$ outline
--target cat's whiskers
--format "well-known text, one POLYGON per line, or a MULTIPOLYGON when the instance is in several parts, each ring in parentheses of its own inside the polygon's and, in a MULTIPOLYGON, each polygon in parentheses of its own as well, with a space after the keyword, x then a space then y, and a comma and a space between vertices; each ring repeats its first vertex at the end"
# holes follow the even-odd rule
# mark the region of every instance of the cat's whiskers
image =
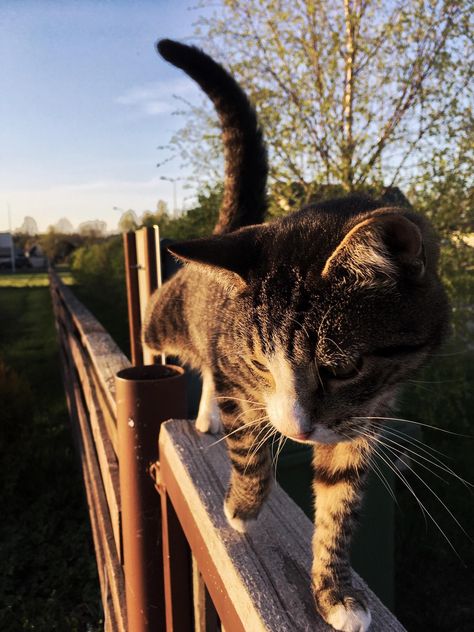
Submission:
POLYGON ((278 443, 276 452, 272 460, 272 468, 274 468, 274 473, 275 479, 276 481, 277 472, 278 460, 281 453, 285 445, 288 438, 281 434, 278 443))
POLYGON ((261 405, 261 402, 256 402, 258 401, 248 399, 230 396, 216 396, 212 399, 219 400, 223 399, 228 400, 230 400, 248 403, 252 404, 261 405))
MULTIPOLYGON (((408 468, 408 464, 404 461, 402 457, 409 459, 418 464, 443 482, 449 484, 447 480, 441 476, 415 457, 426 458, 416 452, 399 443, 394 441, 388 437, 382 437, 380 436, 375 439, 404 463, 408 468), (395 447, 391 445, 386 441, 391 442, 400 447, 395 447), (412 456, 407 454, 408 451, 416 456, 412 456)), ((437 465, 434 462, 433 465, 437 465)))
POLYGON ((416 444, 420 449, 441 462, 433 453, 439 454, 445 458, 452 459, 449 455, 447 455, 443 452, 434 448, 426 443, 415 437, 403 431, 399 428, 395 428, 389 425, 382 422, 371 422, 374 424, 378 424, 381 430, 382 430, 400 438, 402 441, 406 441, 410 443, 416 444))
POLYGON ((263 419, 257 419, 241 425, 231 431, 208 446, 206 446, 205 450, 207 450, 212 447, 221 442, 233 434, 243 430, 245 428, 259 424, 265 417, 261 418, 263 419))
POLYGON ((264 406, 260 406, 258 407, 250 408, 242 411, 237 415, 233 421, 234 424, 238 421, 244 416, 248 414, 255 413, 260 414, 263 412, 261 411, 266 411, 266 407, 264 406))
POLYGON ((383 473, 382 470, 377 463, 374 458, 368 456, 367 458, 369 466, 370 466, 389 493, 394 502, 399 506, 398 500, 397 500, 394 492, 387 479, 383 473))
MULTIPOLYGON (((387 490, 389 494, 395 503, 399 506, 399 504, 397 500, 393 490, 375 459, 369 454, 365 452, 364 453, 359 447, 358 450, 361 455, 363 460, 366 464, 376 475, 387 490)), ((352 441, 351 437, 343 432, 341 432, 341 435, 346 437, 350 441, 352 441)))
MULTIPOLYGON (((373 444, 374 455, 375 453, 387 466, 405 485, 412 494, 417 502, 424 518, 426 527, 427 527, 427 522, 426 518, 427 512, 423 504, 420 500, 407 480, 396 465, 389 459, 383 454, 375 442, 373 444)), ((371 437, 372 441, 374 438, 372 435, 371 437)))
MULTIPOLYGON (((460 476, 440 459, 426 449, 425 444, 417 439, 410 437, 404 433, 396 431, 381 424, 380 429, 394 436, 420 450, 429 455, 432 460, 413 450, 389 437, 385 437, 386 440, 396 443, 406 451, 413 453, 418 457, 429 462, 436 467, 448 473, 461 482, 468 488, 471 493, 474 485, 460 476)), ((430 449, 442 455, 442 453, 430 447, 430 449)))
POLYGON ((244 470, 244 475, 245 475, 252 459, 257 453, 273 435, 277 433, 276 429, 269 420, 262 428, 257 435, 253 442, 248 454, 247 459, 247 463, 244 470), (263 432, 264 436, 260 438, 263 432))
MULTIPOLYGON (((404 464, 436 498, 468 538, 472 541, 472 539, 458 520, 440 497, 430 486, 403 458, 405 456, 403 451, 394 449, 379 437, 374 436, 360 430, 361 434, 373 440, 377 443, 379 448, 385 448, 393 455, 400 459, 404 464)), ((402 475, 396 464, 392 462, 391 466, 392 471, 396 472, 399 477, 405 484, 421 505, 426 513, 431 519, 448 543, 459 559, 461 559, 456 549, 444 531, 423 503, 419 499, 412 488, 408 483, 405 476, 402 475)), ((375 449, 380 457, 382 456, 380 450, 375 449)), ((384 461, 388 464, 389 459, 384 461)))
POLYGON ((370 417, 366 416, 362 417, 363 416, 355 416, 351 419, 370 420, 374 420, 399 421, 413 424, 429 428, 452 435, 465 438, 473 439, 474 437, 472 436, 458 433, 441 428, 428 424, 411 420, 400 418, 389 417, 375 416, 370 417))

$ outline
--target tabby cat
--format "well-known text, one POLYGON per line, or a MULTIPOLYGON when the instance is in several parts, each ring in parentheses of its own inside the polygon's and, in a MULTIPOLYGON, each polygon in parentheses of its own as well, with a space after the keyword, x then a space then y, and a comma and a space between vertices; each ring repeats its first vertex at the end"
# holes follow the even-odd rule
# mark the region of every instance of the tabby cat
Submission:
POLYGON ((143 342, 154 351, 175 355, 202 374, 203 388, 196 428, 203 432, 217 432, 223 423, 232 470, 224 508, 229 524, 244 533, 269 494, 272 478, 270 448, 263 438, 270 427, 285 437, 314 446, 315 525, 312 578, 316 609, 337 631, 356 632, 368 630, 371 617, 364 594, 352 587, 348 551, 373 448, 380 426, 378 419, 386 415, 401 382, 440 344, 448 325, 448 304, 436 272, 438 246, 428 220, 404 208, 388 207, 364 197, 343 198, 310 206, 263 225, 266 206, 267 153, 255 112, 241 88, 225 70, 199 49, 165 39, 158 43, 159 54, 193 78, 214 103, 222 125, 225 156, 225 193, 214 236, 171 245, 170 251, 187 265, 151 297, 143 329, 143 342))

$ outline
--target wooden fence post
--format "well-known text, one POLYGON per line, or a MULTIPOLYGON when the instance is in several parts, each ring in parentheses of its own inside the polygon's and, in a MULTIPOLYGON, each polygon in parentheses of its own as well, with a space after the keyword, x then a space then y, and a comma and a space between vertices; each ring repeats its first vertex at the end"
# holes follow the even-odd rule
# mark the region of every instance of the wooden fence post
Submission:
POLYGON ((161 423, 169 418, 182 418, 186 416, 186 404, 184 374, 183 368, 166 365, 153 365, 142 367, 134 367, 118 372, 116 379, 119 472, 122 514, 122 535, 128 628, 129 632, 157 632, 165 629, 165 616, 163 578, 163 556, 161 544, 161 521, 159 497, 150 474, 150 466, 156 462, 158 457, 157 440, 161 423))

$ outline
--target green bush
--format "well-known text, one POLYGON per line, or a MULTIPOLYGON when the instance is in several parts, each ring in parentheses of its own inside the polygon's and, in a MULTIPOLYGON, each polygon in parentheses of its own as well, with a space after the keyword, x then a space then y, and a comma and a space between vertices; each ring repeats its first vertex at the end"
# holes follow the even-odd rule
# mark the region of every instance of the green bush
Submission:
POLYGON ((85 245, 77 249, 71 256, 71 269, 76 280, 79 284, 86 285, 102 290, 105 289, 113 290, 124 283, 124 262, 122 241, 120 236, 115 236, 101 242, 93 244, 85 245))
POLYGON ((118 235, 98 243, 86 245, 76 250, 71 257, 71 271, 77 284, 73 291, 98 319, 125 353, 129 351, 127 307, 122 237, 118 235))

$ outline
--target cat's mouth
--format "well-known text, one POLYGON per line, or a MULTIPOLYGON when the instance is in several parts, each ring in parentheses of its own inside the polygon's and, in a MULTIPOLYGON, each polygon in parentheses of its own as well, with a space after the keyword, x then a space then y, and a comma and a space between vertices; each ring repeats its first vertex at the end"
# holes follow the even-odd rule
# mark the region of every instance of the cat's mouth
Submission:
POLYGON ((309 431, 287 436, 294 441, 299 443, 312 444, 318 443, 333 444, 346 441, 349 439, 332 430, 319 424, 309 431))

